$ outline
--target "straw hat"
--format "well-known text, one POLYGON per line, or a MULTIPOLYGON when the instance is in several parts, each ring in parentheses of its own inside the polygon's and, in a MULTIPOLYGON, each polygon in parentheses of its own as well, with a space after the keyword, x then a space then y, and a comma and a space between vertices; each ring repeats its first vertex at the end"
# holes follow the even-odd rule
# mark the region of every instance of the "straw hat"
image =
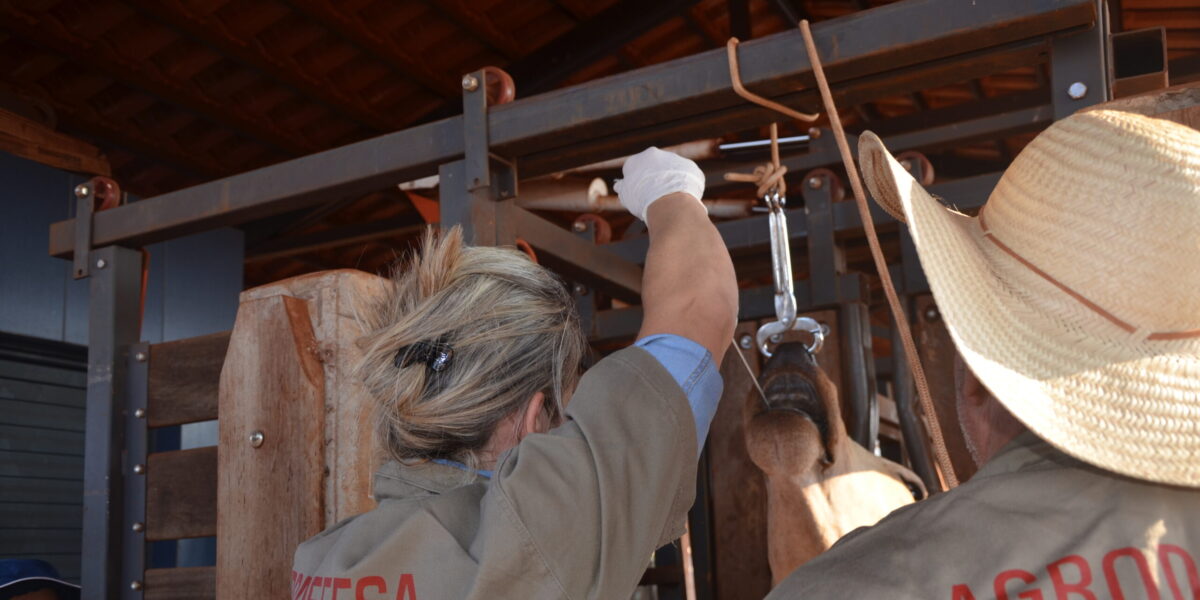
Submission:
POLYGON ((1110 471, 1154 482, 1200 487, 1200 132, 1175 123, 1129 113, 1101 110, 1073 115, 1052 125, 1023 150, 1004 174, 977 219, 946 208, 919 185, 870 131, 859 137, 860 162, 868 188, 884 209, 907 222, 938 305, 964 361, 1000 402, 1036 434, 1068 454, 1110 471))

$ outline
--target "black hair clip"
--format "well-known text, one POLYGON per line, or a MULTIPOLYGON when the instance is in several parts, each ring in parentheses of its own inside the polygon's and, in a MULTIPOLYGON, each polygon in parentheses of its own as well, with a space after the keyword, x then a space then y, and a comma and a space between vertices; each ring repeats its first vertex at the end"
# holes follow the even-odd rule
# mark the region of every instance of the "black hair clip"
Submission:
POLYGON ((454 353, 452 346, 441 342, 420 341, 414 344, 400 348, 395 355, 394 364, 397 368, 405 368, 410 366, 415 362, 420 361, 431 371, 436 373, 441 372, 448 368, 452 361, 454 353))

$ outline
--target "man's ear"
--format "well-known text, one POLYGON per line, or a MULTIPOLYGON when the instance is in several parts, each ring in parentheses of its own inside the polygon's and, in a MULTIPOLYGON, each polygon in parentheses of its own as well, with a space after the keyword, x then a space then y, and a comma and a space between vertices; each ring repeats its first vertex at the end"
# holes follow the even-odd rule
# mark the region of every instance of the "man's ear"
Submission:
POLYGON ((521 427, 518 441, 531 433, 540 433, 549 429, 544 422, 544 410, 545 396, 544 392, 539 391, 534 394, 528 402, 521 418, 521 427))

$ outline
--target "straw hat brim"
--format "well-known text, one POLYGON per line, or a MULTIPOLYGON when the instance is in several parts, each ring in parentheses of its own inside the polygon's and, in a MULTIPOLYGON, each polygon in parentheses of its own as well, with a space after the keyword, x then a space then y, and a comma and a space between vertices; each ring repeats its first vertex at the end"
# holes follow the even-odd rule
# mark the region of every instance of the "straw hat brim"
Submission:
POLYGON ((1196 339, 1149 343, 1113 326, 987 236, 979 219, 947 209, 902 167, 873 133, 865 131, 859 140, 859 157, 864 179, 874 198, 890 212, 905 217, 941 314, 965 362, 995 397, 1033 432, 1066 453, 1101 468, 1140 479, 1200 488, 1200 371, 1200 343, 1196 339))

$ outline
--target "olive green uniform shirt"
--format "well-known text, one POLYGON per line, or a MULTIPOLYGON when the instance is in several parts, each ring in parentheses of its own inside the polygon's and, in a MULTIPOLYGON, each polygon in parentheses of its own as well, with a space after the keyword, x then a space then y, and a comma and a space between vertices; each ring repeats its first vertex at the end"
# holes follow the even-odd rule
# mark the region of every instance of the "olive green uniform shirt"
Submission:
POLYGON ((567 409, 567 422, 547 434, 532 434, 501 457, 490 480, 450 466, 429 462, 411 466, 390 461, 377 473, 374 491, 378 508, 342 522, 302 544, 295 553, 292 598, 331 600, 505 598, 528 600, 558 598, 626 599, 633 593, 654 549, 680 536, 686 513, 693 501, 696 472, 696 430, 684 391, 654 357, 640 348, 626 348, 602 360, 584 375, 567 409))
POLYGON ((1200 490, 1163 486, 1110 473, 1070 458, 1027 431, 1010 443, 965 484, 947 493, 898 509, 874 526, 853 531, 820 556, 794 571, 769 595, 769 599, 822 598, 1086 600, 1110 598, 1200 599, 1200 575, 1196 572, 1200 549, 1200 490))

